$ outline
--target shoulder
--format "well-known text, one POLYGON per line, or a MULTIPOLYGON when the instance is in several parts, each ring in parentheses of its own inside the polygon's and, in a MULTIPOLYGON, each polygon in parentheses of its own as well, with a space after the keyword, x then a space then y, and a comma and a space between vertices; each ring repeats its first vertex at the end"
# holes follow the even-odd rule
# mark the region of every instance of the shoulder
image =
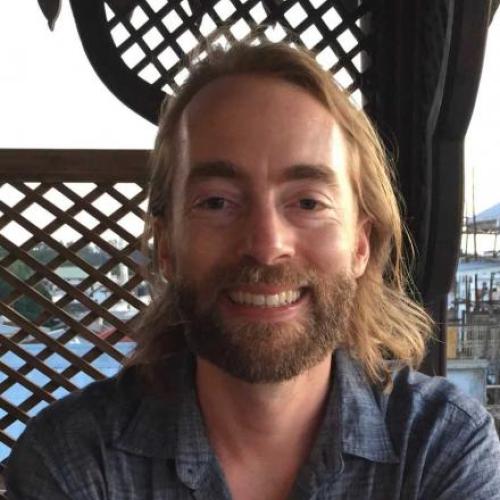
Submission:
MULTIPOLYGON (((63 450, 74 449, 98 450, 119 438, 135 418, 142 407, 152 401, 160 400, 167 414, 175 405, 166 398, 151 389, 137 368, 133 366, 125 369, 114 377, 92 383, 80 390, 74 392, 51 404, 32 418, 14 450, 14 456, 20 444, 24 441, 56 456, 63 450)), ((164 375, 170 377, 174 384, 184 363, 180 356, 174 356, 165 364, 164 375)))
POLYGON ((483 470, 492 470, 497 480, 499 479, 500 445, 491 416, 478 401, 465 395, 455 386, 443 377, 430 377, 404 368, 394 376, 394 387, 387 401, 386 421, 396 448, 414 463, 433 463, 438 478, 438 471, 472 467, 473 462, 480 464, 483 470))
POLYGON ((387 398, 386 421, 395 447, 400 457, 404 461, 408 484, 419 478, 421 497, 445 499, 460 498, 473 498, 482 499, 499 498, 500 484, 500 444, 491 416, 479 402, 465 395, 455 386, 443 377, 430 377, 404 368, 395 374, 393 390, 387 398))
POLYGON ((140 382, 135 369, 128 369, 114 377, 93 383, 53 403, 41 411, 29 421, 26 429, 13 450, 10 460, 21 459, 23 454, 35 450, 47 462, 58 462, 77 450, 82 454, 92 455, 97 453, 102 444, 111 441, 121 433, 133 415, 140 401, 140 382))
POLYGON ((6 483, 10 494, 15 498, 81 498, 80 490, 90 498, 101 498, 104 483, 101 479, 103 450, 114 434, 121 432, 122 424, 133 410, 134 397, 130 398, 130 406, 122 404, 127 396, 133 395, 136 378, 133 370, 128 370, 119 376, 93 383, 81 390, 75 392, 50 405, 30 420, 26 429, 16 443, 8 460, 6 472, 6 483))
POLYGON ((494 427, 492 418, 480 403, 462 393, 458 388, 442 377, 430 377, 405 368, 395 375, 393 389, 387 400, 386 419, 391 437, 398 453, 405 464, 408 478, 419 478, 423 498, 473 498, 482 499, 499 498, 500 484, 500 443, 494 427))
POLYGON ((393 380, 393 388, 388 399, 388 411, 404 412, 409 419, 424 419, 428 422, 434 418, 447 420, 451 419, 475 427, 483 425, 485 421, 491 418, 483 406, 476 400, 464 394, 453 384, 443 377, 431 377, 406 368, 395 373, 393 380))
MULTIPOLYGON (((135 366, 124 370, 113 378, 93 383, 81 390, 75 392, 50 405, 29 421, 25 431, 18 440, 8 460, 6 475, 7 485, 10 490, 19 492, 19 498, 60 498, 53 493, 63 491, 69 498, 103 498, 108 484, 107 469, 109 464, 114 464, 114 474, 123 464, 126 470, 128 456, 119 445, 123 437, 128 434, 135 435, 138 427, 147 443, 156 439, 157 434, 150 424, 154 423, 163 430, 168 419, 175 420, 176 401, 168 395, 152 391, 135 366), (39 489, 49 492, 40 496, 39 489), (26 470, 37 471, 26 476, 26 470)), ((164 363, 165 368, 163 372, 175 385, 184 365, 180 357, 164 363)), ((183 394, 183 389, 177 390, 172 394, 183 394)))

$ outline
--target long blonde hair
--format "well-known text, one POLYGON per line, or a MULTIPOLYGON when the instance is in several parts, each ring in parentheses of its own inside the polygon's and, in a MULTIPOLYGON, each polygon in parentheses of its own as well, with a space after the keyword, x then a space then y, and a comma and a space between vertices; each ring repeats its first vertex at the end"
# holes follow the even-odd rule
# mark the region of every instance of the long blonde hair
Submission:
MULTIPOLYGON (((156 144, 151 157, 152 169, 149 191, 149 202, 144 239, 148 242, 153 235, 154 220, 162 220, 168 228, 171 212, 172 189, 177 163, 176 144, 177 128, 182 112, 195 94, 206 85, 216 79, 224 76, 247 73, 271 76, 299 86, 319 101, 330 112, 342 129, 350 154, 350 176, 360 211, 371 220, 370 247, 370 258, 365 274, 359 279, 350 328, 345 347, 361 362, 367 375, 373 382, 386 387, 390 380, 386 359, 390 359, 412 367, 418 367, 424 356, 426 339, 431 334, 432 322, 422 307, 408 296, 409 280, 403 257, 404 230, 394 184, 394 174, 378 135, 364 112, 356 107, 335 83, 330 73, 322 69, 312 56, 303 49, 296 49, 282 43, 263 43, 257 46, 239 42, 227 50, 219 48, 210 50, 206 58, 191 68, 190 75, 175 97, 169 97, 162 110, 156 144)), ((168 286, 158 274, 155 240, 152 255, 152 270, 153 300, 144 313, 137 337, 138 345, 130 364, 153 367, 170 352, 183 346, 182 326, 176 321, 168 286)))

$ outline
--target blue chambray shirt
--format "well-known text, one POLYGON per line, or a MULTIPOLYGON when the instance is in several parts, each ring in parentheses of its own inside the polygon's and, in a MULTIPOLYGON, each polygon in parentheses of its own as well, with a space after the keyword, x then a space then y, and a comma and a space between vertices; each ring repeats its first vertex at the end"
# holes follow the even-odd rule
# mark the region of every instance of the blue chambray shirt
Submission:
MULTIPOLYGON (((6 479, 9 499, 78 500, 143 500, 186 499, 221 500, 231 498, 220 467, 208 441, 197 402, 194 384, 194 358, 187 353, 172 357, 165 365, 165 378, 171 390, 162 396, 143 387, 134 369, 125 370, 120 376, 94 384, 55 403, 33 419, 14 449, 8 464, 6 479)), ((393 391, 386 396, 368 383, 359 366, 345 351, 338 350, 335 355, 331 389, 324 419, 309 459, 300 471, 290 498, 294 500, 315 499, 491 500, 500 498, 500 445, 490 417, 480 405, 462 395, 445 379, 428 377, 405 369, 395 374, 393 391)))

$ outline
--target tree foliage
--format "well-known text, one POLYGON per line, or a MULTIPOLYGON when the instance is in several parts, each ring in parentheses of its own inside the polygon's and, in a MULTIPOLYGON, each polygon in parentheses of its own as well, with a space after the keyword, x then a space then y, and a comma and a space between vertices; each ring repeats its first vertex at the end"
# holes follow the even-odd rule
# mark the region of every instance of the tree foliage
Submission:
MULTIPOLYGON (((11 304, 16 311, 31 321, 35 321, 45 309, 36 300, 28 296, 23 295, 11 304)), ((84 260, 93 267, 98 268, 104 264, 111 256, 95 245, 87 245, 78 251, 78 256, 84 260)), ((32 248, 28 253, 41 264, 46 265, 52 261, 58 254, 55 250, 48 245, 42 242, 32 248)), ((27 264, 17 259, 15 262, 8 266, 7 270, 23 281, 27 281, 32 276, 34 272, 27 264)), ((13 286, 5 280, 0 278, 0 300, 5 301, 13 291, 13 286)), ((49 300, 51 300, 51 292, 44 283, 39 283, 33 288, 49 300)), ((9 255, 8 250, 0 246, 0 266, 2 260, 9 255)), ((69 266, 73 264, 66 261, 61 266, 69 266)))
MULTIPOLYGON (((43 311, 43 307, 35 300, 28 296, 23 295, 12 304, 14 309, 19 313, 31 321, 35 321, 43 311)), ((8 270, 18 278, 23 281, 29 280, 34 271, 22 261, 17 260, 9 266, 8 270)), ((5 280, 0 278, 0 300, 5 300, 13 292, 13 286, 5 280)), ((33 288, 49 300, 51 300, 50 294, 46 287, 41 283, 39 283, 33 288)))

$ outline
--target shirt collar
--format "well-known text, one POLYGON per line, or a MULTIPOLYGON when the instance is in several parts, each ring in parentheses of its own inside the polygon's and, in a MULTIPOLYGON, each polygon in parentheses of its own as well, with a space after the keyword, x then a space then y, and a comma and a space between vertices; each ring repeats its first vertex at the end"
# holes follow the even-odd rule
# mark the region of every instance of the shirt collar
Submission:
POLYGON ((197 489, 204 480, 211 467, 217 468, 217 461, 210 445, 208 439, 198 402, 195 385, 194 355, 187 355, 184 373, 184 395, 182 399, 177 417, 177 429, 175 457, 177 474, 181 481, 192 489, 197 489))
POLYGON ((385 416, 388 396, 383 393, 369 383, 365 374, 358 362, 351 357, 345 350, 337 349, 334 358, 334 406, 340 409, 340 419, 343 453, 354 455, 376 462, 387 463, 399 463, 399 459, 395 451, 386 425, 385 416))
POLYGON ((128 402, 131 406, 135 403, 134 411, 129 413, 128 420, 123 426, 120 433, 114 433, 113 445, 118 449, 131 453, 148 457, 166 459, 175 457, 178 416, 186 396, 186 384, 184 356, 175 355, 169 358, 165 375, 171 388, 166 394, 154 392, 148 389, 140 376, 136 374, 119 378, 117 382, 118 388, 117 393, 122 396, 123 402, 115 405, 117 415, 113 419, 117 421, 123 420, 124 407, 128 402))
MULTIPOLYGON (((150 394, 141 398, 138 408, 124 429, 114 441, 115 447, 128 452, 149 457, 176 459, 177 469, 180 478, 187 483, 197 484, 202 478, 209 463, 213 461, 213 453, 210 447, 197 401, 194 380, 194 356, 183 354, 174 356, 168 361, 168 375, 173 387, 178 389, 168 397, 150 394)), ((345 350, 337 349, 334 355, 332 388, 323 420, 309 463, 315 474, 338 474, 343 468, 341 452, 361 457, 372 461, 386 463, 398 463, 399 459, 394 450, 385 421, 385 411, 387 398, 371 386, 359 364, 345 350)))
POLYGON ((178 477, 189 487, 196 489, 205 476, 209 465, 214 463, 214 456, 207 438, 197 400, 194 378, 194 357, 186 352, 169 357, 165 374, 170 390, 165 394, 148 392, 141 398, 136 411, 122 432, 114 441, 114 447, 123 451, 152 458, 175 459, 178 477))

